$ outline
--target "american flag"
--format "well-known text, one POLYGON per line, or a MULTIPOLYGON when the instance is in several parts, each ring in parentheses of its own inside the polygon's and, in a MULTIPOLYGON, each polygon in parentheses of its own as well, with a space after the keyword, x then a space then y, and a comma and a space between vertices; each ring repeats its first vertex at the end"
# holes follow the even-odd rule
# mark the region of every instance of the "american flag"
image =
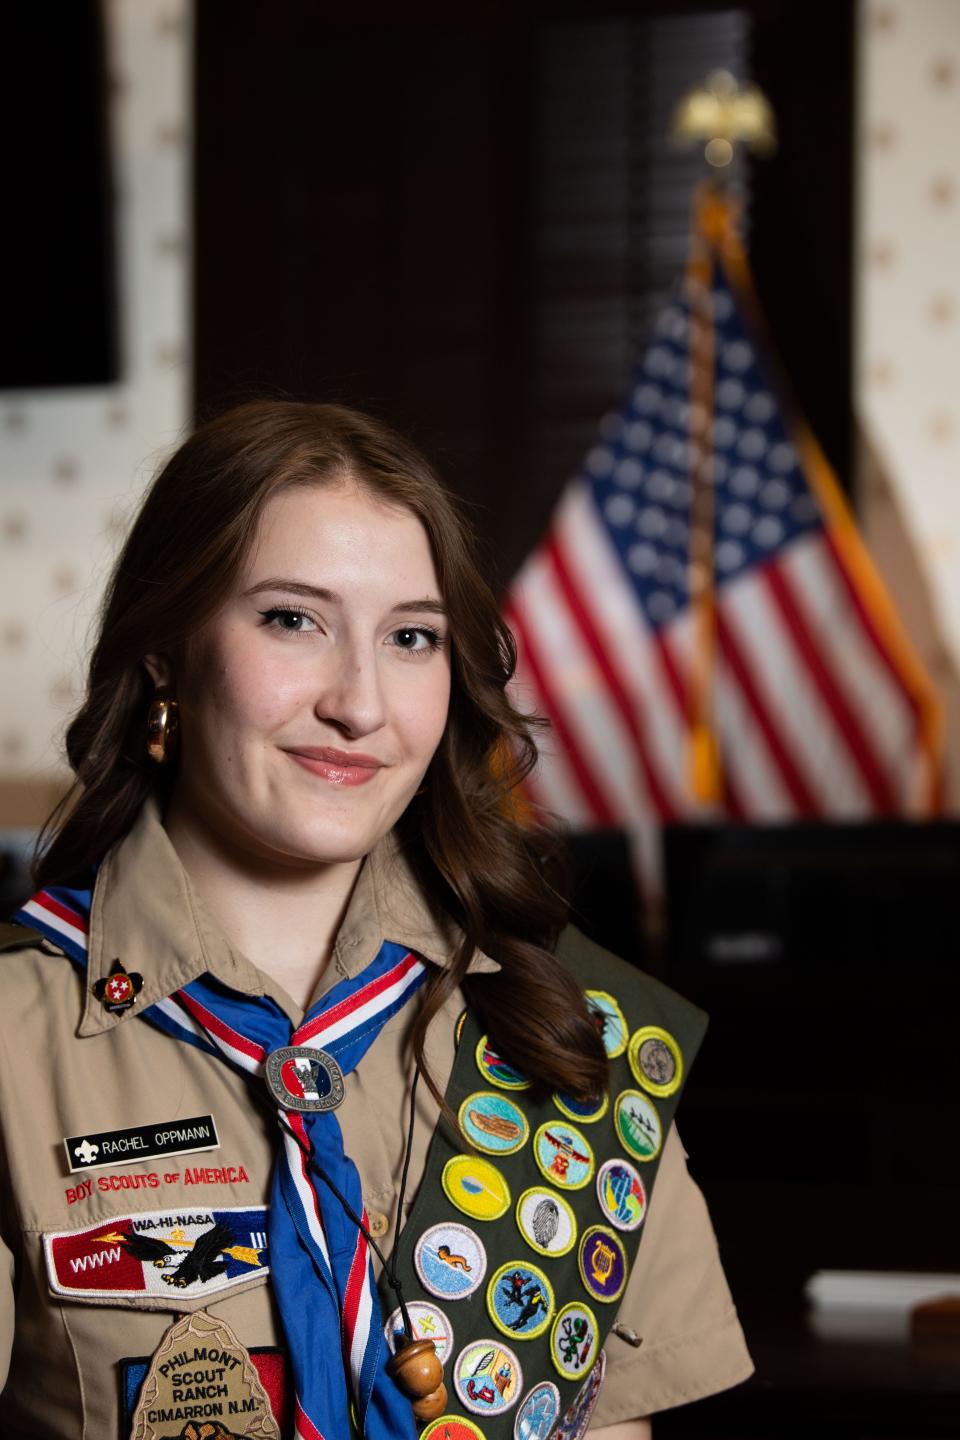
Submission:
POLYGON ((822 454, 801 419, 785 413, 743 256, 730 225, 701 245, 700 276, 688 278, 657 320, 649 347, 623 407, 603 417, 595 442, 559 501, 547 534, 511 585, 504 607, 520 649, 514 699, 551 722, 527 788, 530 801, 577 829, 620 827, 635 837, 642 876, 656 885, 660 823, 704 817, 766 822, 808 818, 861 818, 931 811, 938 796, 939 701, 912 652, 822 454), (703 640, 690 556, 698 490, 710 475, 709 725, 719 753, 721 788, 707 812, 691 787, 691 739, 703 640), (706 388, 697 376, 705 342, 709 356, 706 388))

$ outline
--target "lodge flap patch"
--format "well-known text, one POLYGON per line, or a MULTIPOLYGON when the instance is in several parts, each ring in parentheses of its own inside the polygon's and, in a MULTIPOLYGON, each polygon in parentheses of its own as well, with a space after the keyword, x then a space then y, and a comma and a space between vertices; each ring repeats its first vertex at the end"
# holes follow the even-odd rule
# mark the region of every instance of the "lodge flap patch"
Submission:
POLYGON ((175 1305, 179 1299, 214 1295, 254 1276, 268 1273, 266 1206, 249 1208, 164 1210, 117 1217, 83 1229, 44 1234, 43 1239, 50 1287, 53 1293, 87 1299, 164 1297, 175 1305))

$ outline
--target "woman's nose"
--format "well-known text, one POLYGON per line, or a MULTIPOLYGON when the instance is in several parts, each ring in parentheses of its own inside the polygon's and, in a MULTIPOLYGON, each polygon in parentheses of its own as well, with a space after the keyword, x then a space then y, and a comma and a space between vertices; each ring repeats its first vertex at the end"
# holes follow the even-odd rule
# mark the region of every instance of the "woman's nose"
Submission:
POLYGON ((352 736, 360 736, 372 733, 381 727, 385 720, 385 707, 380 676, 374 652, 358 646, 351 646, 338 656, 334 669, 325 676, 325 682, 314 706, 316 716, 352 736))

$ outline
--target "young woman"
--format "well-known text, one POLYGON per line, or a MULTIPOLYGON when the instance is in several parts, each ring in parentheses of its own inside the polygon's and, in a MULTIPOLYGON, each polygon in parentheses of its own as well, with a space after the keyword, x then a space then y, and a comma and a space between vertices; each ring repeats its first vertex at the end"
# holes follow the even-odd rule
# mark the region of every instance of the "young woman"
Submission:
POLYGON ((518 821, 510 792, 534 757, 528 722, 509 703, 514 650, 457 511, 422 455, 382 424, 337 406, 255 402, 201 427, 162 469, 142 506, 108 589, 85 702, 67 736, 77 787, 48 827, 35 896, 6 928, 0 1059, 5 1166, 0 1216, 8 1276, 0 1303, 0 1428, 6 1437, 226 1437, 236 1435, 486 1437, 589 1433, 622 1440, 648 1435, 646 1415, 740 1381, 751 1371, 701 1197, 687 1175, 671 1112, 703 1027, 691 1007, 563 926, 563 903, 548 879, 550 840, 518 821), (405 1361, 425 1353, 421 1377, 405 1361))

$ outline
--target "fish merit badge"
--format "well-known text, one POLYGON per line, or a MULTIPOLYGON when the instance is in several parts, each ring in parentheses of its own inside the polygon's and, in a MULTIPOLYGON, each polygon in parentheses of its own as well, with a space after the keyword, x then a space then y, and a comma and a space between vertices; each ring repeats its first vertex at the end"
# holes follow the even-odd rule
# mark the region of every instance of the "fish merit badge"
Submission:
POLYGON ((213 1115, 207 1115, 64 1138, 69 1172, 131 1164, 166 1155, 193 1153, 220 1148, 220 1144, 213 1115))
POLYGON ((114 960, 108 976, 98 979, 92 986, 93 993, 109 1014, 122 1014, 134 1005, 143 984, 143 976, 138 972, 127 972, 119 958, 114 960))
POLYGON ((178 1298, 212 1297, 253 1277, 268 1274, 266 1208, 145 1212, 107 1221, 82 1229, 43 1235, 50 1288, 58 1294, 87 1299, 162 1296, 175 1306, 178 1298))
POLYGON ((249 1353, 224 1321, 200 1310, 178 1320, 167 1332, 151 1362, 141 1390, 130 1433, 133 1440, 160 1440, 188 1435, 215 1435, 217 1439, 280 1440, 280 1431, 266 1393, 249 1353))

